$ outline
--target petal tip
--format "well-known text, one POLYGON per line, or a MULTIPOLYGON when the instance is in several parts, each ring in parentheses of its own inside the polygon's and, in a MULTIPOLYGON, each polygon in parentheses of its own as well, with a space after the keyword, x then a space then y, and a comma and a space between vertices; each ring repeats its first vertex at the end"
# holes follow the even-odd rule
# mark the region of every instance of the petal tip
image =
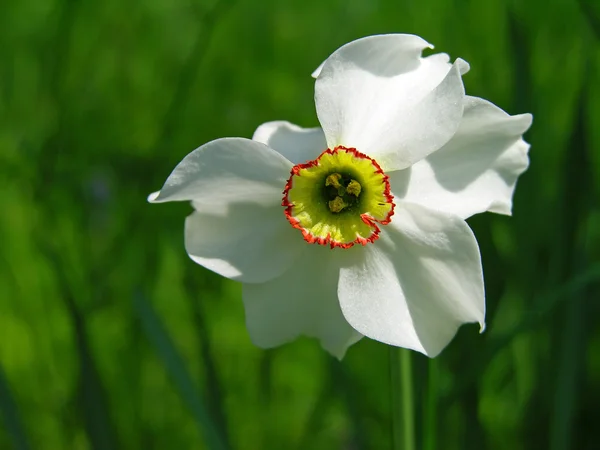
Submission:
POLYGON ((525 121, 527 124, 525 132, 526 131, 531 127, 533 120, 533 115, 530 113, 521 114, 524 119, 524 123, 525 121))
POLYGON ((341 351, 335 351, 327 348, 323 345, 320 346, 338 361, 341 362, 343 359, 346 353, 347 349, 345 349, 341 351))
POLYGON ((157 200, 160 195, 160 191, 158 191, 151 193, 149 196, 148 194, 147 201, 150 203, 158 203, 158 201, 157 200))
POLYGON ((322 63, 312 72, 311 77, 315 79, 317 79, 325 63, 325 61, 322 63))
POLYGON ((458 67, 459 71, 461 75, 465 75, 470 70, 470 66, 469 63, 461 58, 456 58, 455 63, 458 67))

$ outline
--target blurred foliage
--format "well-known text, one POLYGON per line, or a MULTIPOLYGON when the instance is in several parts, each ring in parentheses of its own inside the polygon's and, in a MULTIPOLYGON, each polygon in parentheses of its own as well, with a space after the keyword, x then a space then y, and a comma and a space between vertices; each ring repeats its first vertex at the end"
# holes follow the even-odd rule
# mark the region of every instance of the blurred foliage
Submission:
POLYGON ((387 449, 390 441, 390 395, 386 346, 363 338, 340 363, 322 351, 316 342, 305 338, 269 352, 254 348, 246 333, 239 287, 190 262, 183 249, 183 219, 191 207, 181 204, 150 206, 145 200, 184 155, 206 141, 223 136, 250 136, 259 123, 283 118, 304 126, 316 126, 311 71, 338 46, 360 36, 388 32, 416 33, 437 45, 436 49, 467 60, 473 69, 464 79, 469 94, 485 97, 511 113, 533 112, 534 124, 526 139, 532 144, 530 170, 519 180, 513 218, 485 214, 469 220, 481 243, 487 290, 488 330, 479 336, 475 326, 464 326, 450 346, 435 360, 414 356, 419 449, 590 449, 597 448, 600 383, 599 277, 600 273, 600 9, 597 1, 433 0, 427 2, 380 0, 236 0, 151 0, 144 2, 108 0, 5 0, 0 6, 0 198, 5 212, 0 217, 0 449, 281 449, 387 449))

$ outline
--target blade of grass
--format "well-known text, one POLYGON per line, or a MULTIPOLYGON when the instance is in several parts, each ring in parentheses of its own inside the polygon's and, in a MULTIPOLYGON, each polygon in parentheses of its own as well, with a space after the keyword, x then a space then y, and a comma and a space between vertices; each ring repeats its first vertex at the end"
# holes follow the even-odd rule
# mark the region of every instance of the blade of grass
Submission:
POLYGON ((533 312, 527 315, 511 329, 501 335, 490 340, 485 356, 473 366, 465 369, 463 373, 471 375, 457 382, 453 390, 444 400, 441 409, 446 408, 462 397, 467 389, 481 374, 481 370, 477 367, 484 368, 493 360, 498 353, 511 343, 513 339, 522 333, 534 330, 542 324, 546 323, 551 314, 568 299, 579 301, 579 294, 593 284, 600 282, 600 262, 589 267, 584 271, 557 287, 537 296, 531 302, 533 312))
POLYGON ((1 365, 0 367, 0 411, 4 420, 4 425, 12 439, 15 450, 27 450, 30 448, 18 412, 17 406, 12 395, 8 382, 5 377, 1 365))
MULTIPOLYGON (((207 286, 198 286, 194 284, 195 276, 195 267, 188 265, 186 268, 185 285, 188 296, 190 302, 198 338, 198 343, 204 363, 204 370, 206 377, 206 401, 208 409, 222 433, 224 439, 228 438, 228 425, 227 418, 222 403, 224 389, 220 380, 208 330, 205 323, 204 312, 201 308, 201 304, 197 299, 195 293, 208 291, 207 286)), ((229 446, 229 440, 224 442, 229 446)))
MULTIPOLYGON (((51 248, 47 243, 40 239, 39 247, 56 269, 56 276, 58 280, 61 292, 61 298, 72 322, 77 356, 79 362, 78 399, 90 445, 95 450, 110 450, 119 448, 118 441, 107 400, 108 396, 93 353, 89 340, 85 315, 81 311, 76 301, 76 294, 72 284, 67 277, 68 265, 55 249, 51 248)), ((76 291, 82 296, 82 291, 76 291)))
POLYGON ((314 442, 314 437, 316 433, 320 432, 323 427, 326 420, 326 416, 333 401, 335 386, 332 379, 331 370, 322 382, 322 388, 312 409, 300 438, 297 443, 293 448, 296 450, 302 450, 310 448, 311 442, 314 442))
POLYGON ((342 362, 327 355, 326 357, 330 365, 330 382, 334 391, 337 391, 337 395, 343 400, 349 415, 351 431, 350 440, 353 450, 361 450, 367 448, 367 442, 365 429, 361 419, 364 413, 359 406, 355 393, 355 389, 351 375, 347 368, 342 362))
MULTIPOLYGON (((210 343, 210 339, 204 321, 203 313, 200 309, 200 302, 195 301, 190 290, 189 294, 191 301, 196 327, 198 334, 198 343, 200 347, 202 356, 204 359, 204 370, 206 374, 206 402, 211 416, 214 417, 215 423, 222 432, 223 439, 227 439, 227 417, 223 408, 222 401, 224 397, 223 392, 223 388, 217 370, 217 366, 210 343)), ((229 445, 228 441, 224 442, 229 445)))
POLYGON ((192 413, 209 449, 214 450, 223 450, 227 449, 222 432, 216 426, 217 422, 211 416, 205 403, 195 386, 182 358, 171 339, 162 322, 151 306, 140 293, 134 297, 134 308, 141 322, 146 335, 162 362, 165 369, 174 383, 182 399, 192 413))
POLYGON ((588 23, 590 28, 594 34, 596 39, 600 41, 600 5, 597 1, 593 0, 578 0, 579 5, 581 10, 583 19, 588 23))
MULTIPOLYGON (((560 263, 560 276, 567 278, 573 271, 578 270, 586 263, 586 253, 581 242, 581 224, 586 223, 586 217, 592 205, 590 194, 592 186, 591 165, 585 125, 587 106, 586 84, 584 83, 580 96, 578 112, 569 145, 569 152, 565 154, 562 204, 560 217, 563 219, 559 229, 561 239, 557 248, 560 263)), ((581 391, 580 387, 585 360, 586 329, 584 292, 579 292, 576 298, 571 298, 561 312, 560 324, 558 365, 553 409, 550 426, 550 450, 567 450, 575 447, 573 440, 577 408, 581 391)))
POLYGON ((216 4, 199 19, 200 26, 199 34, 191 51, 179 74, 179 79, 171 100, 164 117, 162 130, 157 140, 156 146, 157 150, 163 149, 169 142, 175 130, 178 120, 180 112, 184 110, 187 103, 191 97, 189 94, 197 77, 212 39, 213 34, 216 27, 229 8, 233 7, 233 1, 229 0, 219 0, 216 4))
POLYGON ((110 416, 110 411, 107 402, 108 397, 102 379, 91 351, 84 317, 76 306, 72 298, 66 297, 65 302, 72 318, 80 367, 79 372, 79 398, 87 432, 93 450, 110 450, 119 448, 114 426, 110 416))

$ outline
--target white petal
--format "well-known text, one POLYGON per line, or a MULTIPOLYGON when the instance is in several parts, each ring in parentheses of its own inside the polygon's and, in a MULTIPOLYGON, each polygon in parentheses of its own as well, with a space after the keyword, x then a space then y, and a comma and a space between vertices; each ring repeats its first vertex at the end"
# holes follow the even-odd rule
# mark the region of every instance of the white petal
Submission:
POLYGON ((291 226, 285 217, 283 208, 278 204, 268 207, 246 203, 244 204, 230 204, 227 210, 219 214, 211 214, 197 211, 187 217, 185 224, 185 247, 190 257, 197 263, 227 278, 250 283, 260 283, 273 279, 287 270, 298 257, 302 249, 307 245, 298 231, 291 226))
POLYGON ((207 143, 187 155, 177 166, 166 181, 160 192, 149 195, 149 201, 158 202, 193 200, 196 208, 200 210, 223 212, 223 206, 232 203, 250 203, 266 206, 280 204, 283 190, 293 164, 277 152, 261 143, 241 138, 224 138, 207 143))
POLYGON ((437 151, 408 169, 401 171, 389 173, 392 192, 408 201, 421 204, 430 208, 458 215, 463 218, 485 211, 490 211, 505 214, 511 214, 513 194, 518 176, 524 172, 528 166, 528 152, 529 146, 522 138, 522 134, 530 127, 532 119, 530 114, 511 116, 491 103, 477 97, 466 97, 464 115, 458 131, 448 143, 437 151))
POLYGON ((391 224, 385 227, 379 240, 352 254, 352 258, 340 272, 339 296, 343 314, 352 326, 366 336, 388 344, 413 349, 434 358, 449 343, 462 323, 477 322, 484 326, 485 307, 482 271, 478 246, 473 233, 462 219, 426 209, 418 205, 398 202, 391 224))
POLYGON ((250 336, 255 345, 265 348, 275 347, 292 340, 300 335, 304 335, 318 338, 325 349, 335 356, 341 359, 349 346, 358 341, 362 336, 349 325, 342 315, 337 296, 337 287, 339 266, 336 262, 336 252, 328 248, 308 245, 303 255, 294 266, 280 277, 263 284, 243 284, 243 296, 246 313, 246 321, 250 336))
POLYGON ((155 202, 182 200, 191 200, 197 211, 186 219, 185 230, 185 242, 188 253, 194 261, 226 277, 246 282, 263 282, 278 276, 289 267, 303 246, 304 242, 286 220, 281 203, 282 192, 293 164, 275 151, 260 143, 246 139, 229 138, 216 140, 202 146, 185 157, 168 178, 160 192, 151 194, 149 200, 155 202))
POLYGON ((303 128, 286 121, 274 121, 261 124, 254 133, 253 140, 263 143, 267 145, 281 154, 290 161, 295 164, 303 163, 310 160, 316 159, 327 147, 324 135, 321 128, 303 128))
MULTIPOLYGON (((425 58, 428 59, 438 59, 442 62, 448 65, 448 70, 451 65, 449 62, 450 59, 448 54, 442 53, 438 54, 431 55, 425 58)), ((459 70, 462 75, 466 74, 470 69, 470 65, 465 61, 459 58, 455 61, 459 64, 459 70)), ((315 69, 311 75, 314 79, 318 78, 325 63, 324 61, 315 69)), ((434 48, 431 45, 430 48, 434 48)))
POLYGON ((421 50, 431 46, 421 38, 411 35, 383 35, 364 38, 345 45, 332 54, 325 62, 316 82, 315 95, 318 116, 330 148, 340 145, 352 147, 375 158, 385 170, 402 169, 425 157, 445 144, 457 130, 462 116, 464 92, 460 71, 465 69, 465 63, 461 60, 450 66, 444 56, 421 58, 421 50))

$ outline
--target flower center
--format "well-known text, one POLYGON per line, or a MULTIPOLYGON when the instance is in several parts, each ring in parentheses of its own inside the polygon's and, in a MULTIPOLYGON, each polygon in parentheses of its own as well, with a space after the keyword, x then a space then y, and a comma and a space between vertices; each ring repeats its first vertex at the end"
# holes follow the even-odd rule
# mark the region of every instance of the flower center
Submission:
POLYGON ((345 209, 354 207, 357 204, 362 188, 359 182, 353 179, 351 179, 349 175, 345 175, 335 172, 325 178, 325 195, 328 199, 328 206, 330 211, 334 213, 339 213, 345 209))
POLYGON ((380 229, 378 224, 385 225, 389 223, 394 210, 394 205, 388 179, 376 161, 352 148, 339 146, 332 150, 327 148, 316 160, 294 166, 285 187, 282 205, 285 209, 285 215, 292 226, 300 230, 307 242, 343 248, 348 248, 358 243, 365 245, 373 242, 379 237, 380 229))

